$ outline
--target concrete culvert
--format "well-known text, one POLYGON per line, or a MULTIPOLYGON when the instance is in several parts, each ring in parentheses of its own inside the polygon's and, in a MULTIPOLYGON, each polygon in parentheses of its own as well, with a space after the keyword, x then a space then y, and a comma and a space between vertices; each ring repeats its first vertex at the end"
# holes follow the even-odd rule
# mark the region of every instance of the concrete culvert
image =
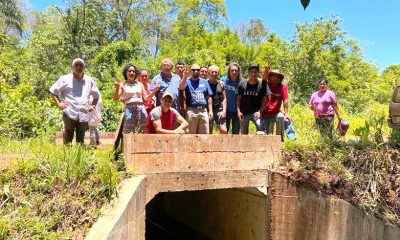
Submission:
POLYGON ((269 220, 267 207, 267 200, 266 196, 255 188, 241 188, 239 189, 227 189, 160 193, 146 205, 146 240, 193 239, 203 240, 204 239, 233 239, 240 240, 257 239, 261 240, 265 239, 269 239, 268 232, 267 221, 269 220))

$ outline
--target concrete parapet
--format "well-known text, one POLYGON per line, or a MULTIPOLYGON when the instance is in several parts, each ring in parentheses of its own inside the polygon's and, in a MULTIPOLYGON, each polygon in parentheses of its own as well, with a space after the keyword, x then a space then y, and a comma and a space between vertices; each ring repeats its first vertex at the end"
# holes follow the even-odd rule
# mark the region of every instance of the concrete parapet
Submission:
POLYGON ((145 176, 136 176, 136 177, 122 181, 121 188, 119 192, 119 196, 114 204, 112 204, 111 208, 104 212, 97 222, 96 222, 87 235, 86 240, 115 240, 119 239, 128 240, 144 240, 145 236, 145 176))
POLYGON ((193 191, 200 190, 235 188, 246 188, 250 187, 267 188, 268 186, 269 170, 254 170, 252 171, 236 171, 214 172, 184 173, 167 173, 149 174, 146 183, 146 204, 158 193, 163 192, 193 191))
POLYGON ((281 144, 279 136, 263 135, 193 135, 189 134, 179 135, 164 135, 156 134, 152 135, 132 134, 124 135, 124 152, 127 166, 132 166, 138 169, 140 173, 192 172, 224 171, 245 170, 263 170, 273 168, 280 159, 281 144))

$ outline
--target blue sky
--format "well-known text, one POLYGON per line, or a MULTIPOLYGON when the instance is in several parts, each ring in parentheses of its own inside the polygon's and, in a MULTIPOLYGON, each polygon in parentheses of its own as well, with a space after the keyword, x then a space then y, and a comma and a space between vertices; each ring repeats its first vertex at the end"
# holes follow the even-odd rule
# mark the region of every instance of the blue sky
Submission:
MULTIPOLYGON (((356 40, 363 50, 365 60, 375 63, 381 70, 391 64, 400 64, 400 0, 311 0, 310 4, 305 12, 299 0, 225 0, 227 10, 229 27, 237 27, 239 23, 247 23, 252 18, 259 18, 263 20, 268 31, 276 32, 282 38, 288 40, 294 35, 295 23, 299 23, 312 22, 314 18, 322 17, 326 19, 334 15, 342 19, 342 30, 346 31, 348 37, 356 40)), ((40 11, 53 4, 62 6, 63 0, 26 0, 35 9, 40 11)))

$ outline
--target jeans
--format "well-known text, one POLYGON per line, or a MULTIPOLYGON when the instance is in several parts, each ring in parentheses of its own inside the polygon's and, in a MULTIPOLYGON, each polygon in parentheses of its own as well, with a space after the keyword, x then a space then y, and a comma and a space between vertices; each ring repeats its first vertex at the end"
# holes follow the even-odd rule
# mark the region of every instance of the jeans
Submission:
POLYGON ((276 123, 276 135, 280 135, 281 137, 281 141, 285 140, 284 139, 283 135, 284 131, 284 122, 285 118, 283 113, 280 112, 280 113, 271 116, 265 117, 263 117, 264 127, 267 134, 272 134, 274 129, 274 123, 276 123))
POLYGON ((232 134, 239 134, 240 126, 239 120, 236 112, 227 112, 226 115, 226 119, 227 131, 229 132, 231 124, 232 122, 232 134))
POLYGON ((243 115, 243 117, 240 121, 240 130, 242 135, 246 135, 248 134, 249 126, 249 122, 251 121, 255 124, 257 131, 263 131, 261 120, 260 118, 257 119, 254 114, 251 114, 247 115, 243 115))
POLYGON ((76 143, 84 144, 84 138, 85 132, 87 128, 88 123, 86 122, 79 122, 79 118, 78 120, 74 120, 70 118, 64 113, 63 112, 64 131, 63 138, 64 144, 71 144, 74 136, 74 132, 76 131, 76 143))

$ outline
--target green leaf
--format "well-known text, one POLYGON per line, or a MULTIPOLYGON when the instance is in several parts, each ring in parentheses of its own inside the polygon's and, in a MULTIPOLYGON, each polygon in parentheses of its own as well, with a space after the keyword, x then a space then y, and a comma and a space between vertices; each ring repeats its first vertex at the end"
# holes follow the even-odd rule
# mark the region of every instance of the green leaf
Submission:
POLYGON ((301 0, 301 3, 304 8, 304 10, 307 8, 310 2, 310 0, 301 0))

